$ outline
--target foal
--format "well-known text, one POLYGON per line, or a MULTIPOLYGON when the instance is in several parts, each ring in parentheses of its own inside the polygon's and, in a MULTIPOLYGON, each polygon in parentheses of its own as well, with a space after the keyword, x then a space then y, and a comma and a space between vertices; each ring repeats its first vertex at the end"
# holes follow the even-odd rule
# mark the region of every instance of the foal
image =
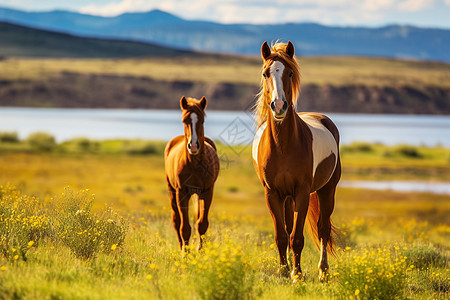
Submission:
POLYGON ((208 215, 213 195, 214 184, 218 176, 219 170, 219 160, 214 142, 210 139, 204 136, 204 128, 203 126, 207 101, 203 96, 200 101, 192 98, 186 99, 183 95, 180 101, 180 106, 182 110, 182 120, 184 127, 184 135, 177 136, 168 143, 165 149, 165 171, 172 211, 172 219, 181 249, 185 251, 189 243, 189 239, 191 234, 191 227, 189 223, 189 200, 195 193, 198 197, 196 219, 196 225, 199 236, 199 241, 198 250, 201 250, 203 237, 208 227, 208 215))

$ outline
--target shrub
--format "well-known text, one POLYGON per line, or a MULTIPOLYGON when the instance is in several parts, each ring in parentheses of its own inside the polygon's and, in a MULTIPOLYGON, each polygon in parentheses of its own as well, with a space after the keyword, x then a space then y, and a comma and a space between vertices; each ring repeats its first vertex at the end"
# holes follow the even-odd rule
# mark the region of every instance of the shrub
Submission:
POLYGON ((366 233, 368 228, 367 221, 363 218, 356 217, 349 223, 342 223, 339 227, 339 231, 340 235, 337 236, 337 240, 336 242, 338 246, 342 248, 349 247, 353 247, 357 245, 356 238, 358 235, 362 235, 366 233))
POLYGON ((249 263, 245 261, 241 246, 234 246, 229 239, 223 242, 205 243, 203 250, 197 253, 190 253, 185 259, 181 268, 186 268, 190 271, 193 278, 189 279, 195 284, 194 288, 201 299, 246 299, 251 298, 254 281, 254 276, 249 263))
POLYGON ((48 230, 48 218, 44 213, 44 208, 37 198, 24 195, 14 187, 10 185, 0 186, 0 252, 6 257, 15 260, 21 258, 26 261, 26 253, 31 247, 36 246, 39 240, 47 234, 48 230))
POLYGON ((0 143, 18 143, 19 141, 17 132, 0 132, 0 143))
POLYGON ((99 143, 95 141, 91 141, 90 139, 82 137, 78 138, 75 138, 69 141, 69 145, 73 147, 75 151, 84 152, 94 152, 98 150, 99 148, 99 143))
POLYGON ((35 132, 37 133, 30 134, 26 140, 29 143, 32 148, 38 151, 49 151, 53 150, 56 146, 55 138, 51 135, 47 133, 39 132, 35 132))
POLYGON ((341 146, 341 152, 345 153, 346 152, 352 152, 350 153, 358 152, 367 153, 372 152, 374 151, 373 146, 372 144, 364 142, 354 142, 349 145, 345 145, 341 146))
POLYGON ((384 154, 385 157, 397 156, 409 158, 421 158, 424 156, 418 151, 420 150, 416 147, 408 145, 399 145, 391 149, 386 151, 384 154))
POLYGON ((438 267, 445 267, 447 263, 447 258, 437 250, 431 247, 427 246, 417 246, 406 250, 405 254, 407 258, 407 263, 410 265, 414 265, 415 268, 422 269, 426 269, 433 266, 438 267))
POLYGON ((125 153, 129 154, 130 155, 143 155, 156 154, 158 151, 157 147, 151 142, 138 142, 140 141, 131 143, 125 145, 124 148, 125 153))
POLYGON ((123 245, 127 230, 127 221, 107 207, 102 213, 95 214, 91 212, 94 196, 86 190, 74 193, 71 189, 67 188, 56 202, 53 217, 53 236, 55 240, 60 241, 69 248, 78 257, 86 259, 93 258, 97 252, 110 252, 123 245))
POLYGON ((338 286, 339 294, 343 299, 351 298, 355 296, 359 299, 404 299, 406 284, 406 277, 407 273, 410 269, 406 262, 406 257, 400 255, 398 245, 395 250, 388 247, 384 247, 360 250, 349 250, 343 258, 339 259, 338 263, 335 265, 336 271, 334 275, 338 280, 338 286))

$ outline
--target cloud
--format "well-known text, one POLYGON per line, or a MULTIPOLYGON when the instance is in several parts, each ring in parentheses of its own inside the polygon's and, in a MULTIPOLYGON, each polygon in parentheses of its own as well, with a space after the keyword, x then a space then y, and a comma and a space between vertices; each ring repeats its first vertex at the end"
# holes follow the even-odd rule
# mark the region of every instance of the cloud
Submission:
POLYGON ((157 2, 153 3, 153 1, 137 0, 124 0, 120 2, 112 2, 105 5, 90 4, 81 8, 80 12, 88 14, 98 15, 103 16, 113 16, 125 13, 126 12, 141 12, 150 10, 154 8, 157 2))
POLYGON ((432 0, 408 0, 401 2, 398 6, 401 11, 416 12, 430 7, 434 4, 432 0))
MULTIPOLYGON (((113 16, 127 12, 141 12, 153 9, 160 9, 174 14, 186 19, 199 19, 227 23, 279 23, 311 21, 326 24, 343 24, 350 25, 371 22, 382 21, 388 13, 397 12, 407 13, 419 11, 434 6, 434 0, 223 0, 219 1, 211 0, 117 0, 104 5, 93 4, 82 7, 80 11, 84 13, 105 16, 113 16)), ((444 0, 449 6, 450 0, 444 0)))

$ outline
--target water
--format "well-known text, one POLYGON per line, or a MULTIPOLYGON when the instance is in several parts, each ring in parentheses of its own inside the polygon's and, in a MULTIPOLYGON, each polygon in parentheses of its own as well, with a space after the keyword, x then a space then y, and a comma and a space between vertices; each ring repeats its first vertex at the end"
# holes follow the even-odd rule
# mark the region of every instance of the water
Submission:
POLYGON ((339 182, 339 187, 358 188, 376 190, 387 190, 399 192, 421 192, 432 193, 437 194, 450 195, 450 183, 444 182, 430 182, 422 181, 418 182, 414 181, 352 181, 344 181, 339 182))
MULTIPOLYGON (((20 138, 25 138, 32 132, 41 131, 51 133, 59 142, 78 137, 85 137, 99 140, 120 138, 131 139, 135 138, 146 139, 167 140, 184 132, 180 119, 181 112, 177 110, 140 110, 118 109, 60 109, 14 108, 0 108, 0 131, 14 131, 18 133, 20 138)), ((336 124, 341 132, 341 144, 348 144, 355 141, 378 142, 388 145, 402 144, 450 147, 450 116, 396 115, 340 114, 328 114, 336 124)), ((253 118, 249 113, 232 111, 208 111, 205 123, 205 133, 213 139, 229 144, 251 144, 255 130, 253 118)))

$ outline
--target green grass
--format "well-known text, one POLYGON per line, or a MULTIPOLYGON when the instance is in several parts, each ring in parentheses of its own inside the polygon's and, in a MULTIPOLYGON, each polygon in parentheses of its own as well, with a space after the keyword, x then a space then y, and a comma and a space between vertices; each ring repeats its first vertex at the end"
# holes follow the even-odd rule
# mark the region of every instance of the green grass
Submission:
MULTIPOLYGON (((168 58, 95 59, 52 59, 10 58, 0 61, 0 78, 11 80, 25 79, 30 80, 40 80, 53 77, 58 77, 63 72, 72 72, 82 74, 106 74, 149 78, 166 81, 184 81, 218 83, 226 82, 231 83, 243 83, 259 85, 260 79, 259 73, 262 63, 260 59, 255 57, 241 57, 204 55, 206 56, 184 56, 168 58)), ((396 87, 406 85, 418 87, 427 86, 449 87, 450 68, 444 63, 396 60, 377 58, 351 57, 303 57, 298 59, 302 72, 303 84, 332 85, 336 86, 357 85, 396 87)))
MULTIPOLYGON (((0 245, 13 240, 24 247, 11 246, 8 253, 0 255, 0 299, 34 299, 38 298, 71 299, 289 299, 369 299, 386 297, 404 299, 445 299, 449 296, 450 276, 448 268, 450 229, 448 222, 450 207, 448 196, 423 193, 403 193, 344 188, 338 188, 333 221, 342 231, 337 258, 330 258, 330 281, 325 284, 319 283, 317 265, 320 255, 308 237, 302 257, 302 267, 306 275, 305 281, 295 284, 278 276, 277 256, 273 233, 273 223, 265 203, 263 190, 253 169, 249 148, 239 149, 218 145, 222 166, 216 186, 204 251, 199 253, 194 250, 182 258, 170 219, 170 211, 165 183, 162 151, 165 143, 145 141, 97 141, 78 139, 55 145, 48 151, 33 147, 26 141, 19 141, 9 135, 0 145, 0 186, 10 182, 20 189, 1 204, 3 218, 14 210, 20 218, 3 220, 0 224, 16 224, 20 230, 0 231, 0 245), (42 220, 40 227, 29 221, 33 215, 42 220), (126 228, 124 241, 117 229, 126 228), (18 248, 25 252, 26 261, 19 255, 18 248), (22 214, 14 207, 24 209, 27 215, 22 214), (28 229, 33 229, 36 234, 30 235, 28 229), (105 204, 114 210, 105 210, 105 204)), ((377 179, 395 178, 445 181, 447 177, 434 176, 437 171, 449 175, 449 149, 402 146, 391 147, 369 144, 356 144, 343 147, 343 179, 373 179, 372 170, 378 170, 377 179), (417 174, 405 172, 405 167, 423 171, 417 174)), ((0 198, 3 202, 7 193, 2 192, 0 198)), ((198 237, 192 237, 194 245, 198 237)))

